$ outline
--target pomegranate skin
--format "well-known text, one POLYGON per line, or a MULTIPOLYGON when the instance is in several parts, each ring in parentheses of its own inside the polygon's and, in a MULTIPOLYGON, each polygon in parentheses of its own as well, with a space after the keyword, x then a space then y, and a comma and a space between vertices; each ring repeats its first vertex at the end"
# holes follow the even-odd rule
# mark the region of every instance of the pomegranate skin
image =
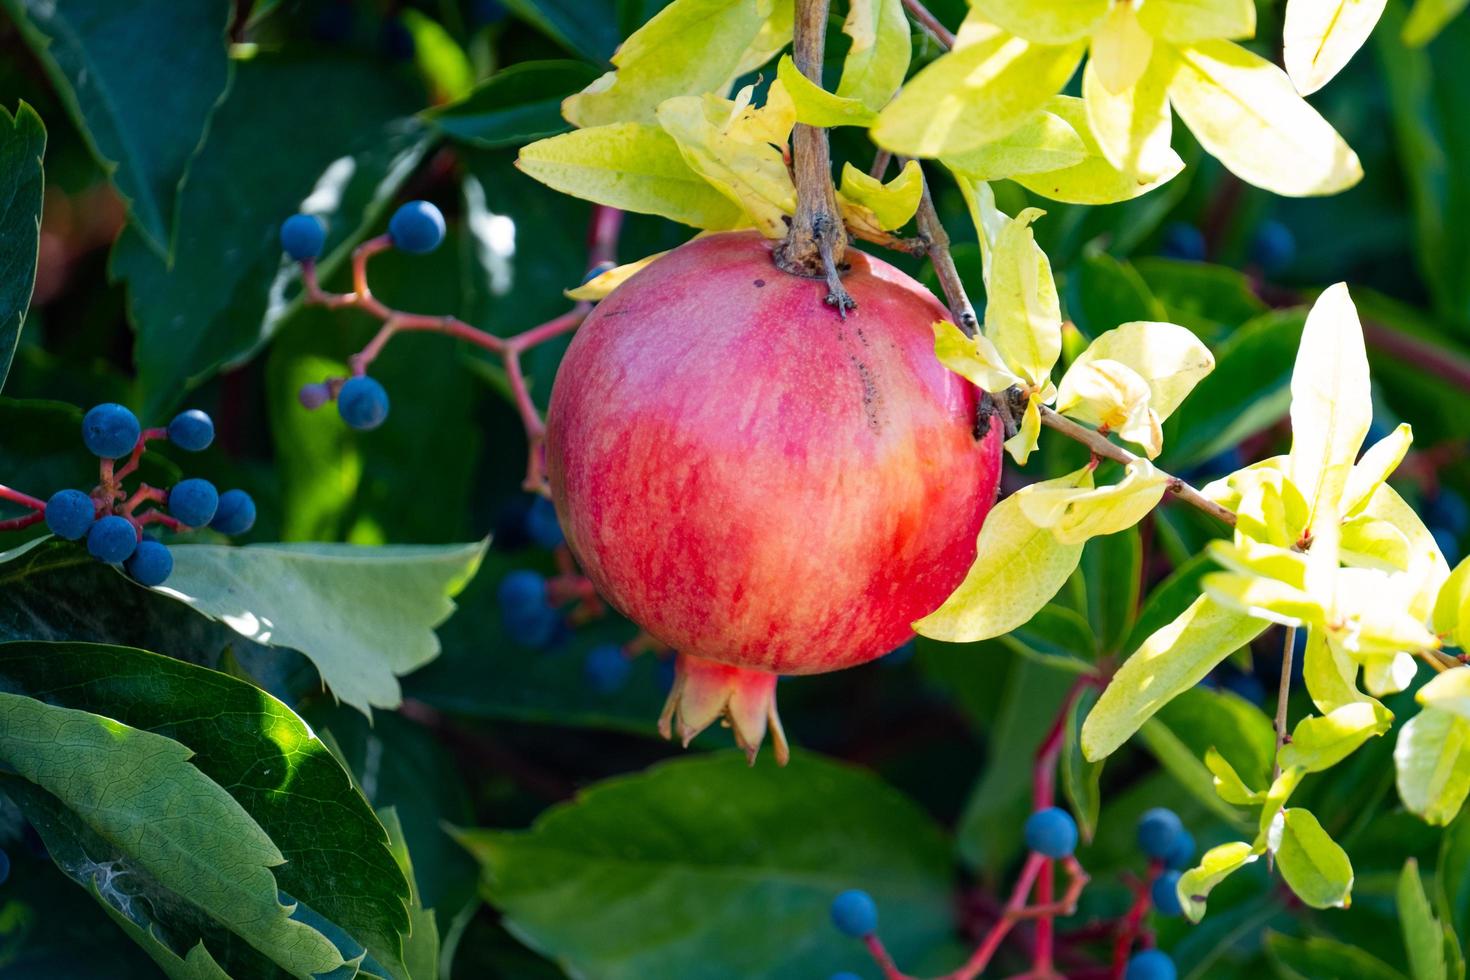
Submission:
POLYGON ((823 282, 784 274, 772 263, 770 243, 751 231, 698 238, 650 264, 602 301, 577 332, 561 364, 549 406, 546 439, 547 468, 557 512, 571 549, 600 593, 654 637, 685 654, 744 668, 791 675, 839 670, 879 657, 912 636, 910 624, 942 604, 973 563, 978 529, 994 500, 1001 467, 1001 426, 989 417, 978 440, 976 391, 934 358, 932 322, 947 318, 944 308, 916 281, 876 258, 849 249, 845 286, 858 305, 844 321, 826 302, 823 282))

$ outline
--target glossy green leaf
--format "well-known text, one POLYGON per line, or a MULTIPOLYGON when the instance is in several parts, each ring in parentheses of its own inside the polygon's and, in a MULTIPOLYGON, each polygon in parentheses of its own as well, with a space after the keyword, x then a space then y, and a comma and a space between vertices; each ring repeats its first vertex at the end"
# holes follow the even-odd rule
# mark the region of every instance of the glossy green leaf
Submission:
POLYGON ((561 100, 586 86, 597 76, 597 71, 583 62, 548 60, 518 63, 501 70, 479 84, 461 99, 427 114, 427 118, 434 127, 450 138, 481 147, 518 146, 567 131, 571 127, 561 116, 561 100))
POLYGON ((283 260, 278 237, 281 220, 301 210, 319 215, 330 224, 322 273, 327 274, 346 258, 354 238, 388 207, 399 182, 408 176, 427 146, 428 128, 409 117, 419 105, 412 91, 372 61, 338 57, 307 60, 261 55, 239 64, 228 95, 220 105, 180 194, 176 221, 174 262, 168 266, 135 232, 125 232, 112 251, 111 275, 127 282, 129 316, 136 335, 135 355, 142 389, 142 416, 151 420, 165 414, 190 387, 223 365, 252 353, 271 336, 294 306, 300 276, 295 264, 283 260), (291 146, 291 153, 261 154, 262 145, 291 146))
POLYGON ((942 835, 917 806, 870 775, 808 755, 796 754, 789 768, 748 767, 742 755, 727 753, 666 763, 644 773, 606 781, 542 815, 528 832, 464 830, 459 838, 484 866, 483 891, 523 940, 575 972, 609 979, 697 975, 715 980, 789 972, 793 975, 821 976, 851 963, 851 949, 833 936, 826 920, 831 899, 848 887, 869 890, 881 908, 885 943, 903 960, 941 940, 947 931, 948 848, 942 835))
POLYGON ((1282 877, 1295 894, 1307 905, 1314 908, 1346 907, 1349 902, 1354 878, 1352 867, 1346 853, 1322 828, 1316 817, 1304 808, 1289 808, 1284 811, 1272 826, 1271 843, 1282 877))
POLYGON ((1397 892, 1398 916, 1408 958, 1412 980, 1447 980, 1444 931, 1432 909, 1421 880, 1417 860, 1410 858, 1405 864, 1400 876, 1397 892))
POLYGON ((1084 841, 1090 841, 1095 833, 1101 806, 1100 784, 1103 762, 1092 762, 1083 757, 1080 740, 1081 723, 1097 699, 1097 691, 1090 686, 1074 698, 1068 710, 1065 733, 1059 762, 1061 786, 1067 798, 1070 810, 1076 818, 1084 841))
POLYGON ((611 56, 620 39, 617 20, 611 3, 589 7, 589 0, 505 0, 506 7, 571 52, 593 61, 602 62, 611 56))
POLYGON ((1302 719, 1292 731, 1290 742, 1281 749, 1280 758, 1282 768, 1301 768, 1308 773, 1322 771, 1338 764, 1370 738, 1384 734, 1392 723, 1393 715, 1376 701, 1364 701, 1341 706, 1324 716, 1309 716, 1302 719))
POLYGON ((3 5, 45 69, 86 142, 127 204, 132 225, 157 254, 172 255, 176 197, 182 180, 214 110, 229 84, 231 69, 226 55, 225 32, 230 14, 219 4, 177 4, 169 0, 146 0, 121 6, 104 0, 61 0, 52 4, 3 0, 3 5))
POLYGON ((0 105, 0 389, 4 386, 29 308, 36 272, 44 180, 42 161, 46 143, 46 131, 40 118, 30 106, 20 103, 13 117, 5 106, 0 105))
POLYGON ((1403 725, 1398 732, 1394 755, 1398 793, 1406 808, 1431 824, 1446 826, 1460 813, 1470 789, 1470 720, 1451 712, 1427 706, 1403 725))

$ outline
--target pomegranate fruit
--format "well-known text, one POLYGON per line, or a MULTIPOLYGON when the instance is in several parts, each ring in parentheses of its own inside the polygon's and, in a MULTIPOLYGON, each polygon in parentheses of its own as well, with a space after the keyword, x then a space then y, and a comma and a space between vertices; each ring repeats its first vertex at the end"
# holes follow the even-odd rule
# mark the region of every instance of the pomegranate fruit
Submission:
POLYGON ((825 283, 782 273, 773 263, 770 243, 751 231, 700 237, 653 262, 604 299, 579 329, 560 366, 547 415, 546 462, 556 510, 570 547, 602 596, 659 640, 680 652, 676 680, 660 725, 667 737, 675 720, 684 742, 721 716, 752 760, 769 722, 780 761, 788 754, 773 701, 777 675, 834 671, 878 658, 912 636, 910 624, 943 603, 972 564, 980 525, 994 500, 1001 466, 1001 425, 978 413, 977 392, 934 358, 932 324, 947 312, 918 282, 876 258, 851 250, 844 284, 858 305, 844 320, 825 301, 825 283))

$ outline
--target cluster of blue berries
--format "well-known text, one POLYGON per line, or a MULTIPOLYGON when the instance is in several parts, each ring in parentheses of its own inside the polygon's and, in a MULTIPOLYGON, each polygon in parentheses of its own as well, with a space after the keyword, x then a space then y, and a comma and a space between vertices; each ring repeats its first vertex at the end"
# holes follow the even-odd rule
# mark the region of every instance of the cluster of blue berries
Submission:
POLYGON ((1155 879, 1151 888, 1151 900, 1156 911, 1165 916, 1177 916, 1183 914, 1177 888, 1181 873, 1192 865, 1195 855, 1195 842, 1191 834, 1184 828, 1180 819, 1172 810, 1160 807, 1147 810, 1141 818, 1138 827, 1138 841, 1140 848, 1152 861, 1161 862, 1163 869, 1155 879))
MULTIPOLYGON (((1265 219, 1256 227, 1250 238, 1248 252, 1250 261, 1266 273, 1277 273, 1290 266, 1296 257, 1297 247, 1294 234, 1288 226, 1276 219, 1265 219)), ((1201 229, 1187 222, 1177 221, 1169 223, 1163 230, 1159 249, 1160 255, 1182 261, 1201 262, 1206 261, 1208 250, 1207 240, 1201 229)))
MULTIPOLYGON (((75 541, 84 539, 89 553, 102 562, 123 565, 130 576, 143 585, 156 586, 167 580, 173 569, 173 556, 165 545, 141 532, 141 523, 130 517, 110 512, 112 500, 77 489, 64 489, 53 494, 46 503, 43 518, 49 530, 59 538, 75 541)), ((193 528, 208 526, 225 534, 246 533, 254 524, 257 508, 245 490, 229 490, 222 494, 207 480, 192 478, 181 481, 167 492, 164 499, 169 514, 181 524, 193 528)), ((145 439, 138 417, 124 406, 109 402, 89 409, 82 421, 83 442, 89 452, 110 462, 131 454, 145 439)), ((202 451, 214 441, 214 425, 207 413, 190 409, 177 415, 162 434, 173 444, 188 452, 202 451)))
MULTIPOLYGON (((390 404, 387 392, 380 381, 360 373, 339 383, 316 383, 305 385, 298 394, 300 403, 309 410, 317 409, 335 397, 340 416, 349 427, 368 432, 381 426, 388 417, 390 404)), ((387 236, 395 248, 411 254, 427 254, 438 248, 447 233, 444 216, 434 204, 422 200, 406 202, 391 216, 387 236)), ((280 227, 280 242, 285 253, 297 262, 313 262, 321 256, 326 241, 326 226, 319 217, 307 214, 296 214, 286 219, 280 227)))

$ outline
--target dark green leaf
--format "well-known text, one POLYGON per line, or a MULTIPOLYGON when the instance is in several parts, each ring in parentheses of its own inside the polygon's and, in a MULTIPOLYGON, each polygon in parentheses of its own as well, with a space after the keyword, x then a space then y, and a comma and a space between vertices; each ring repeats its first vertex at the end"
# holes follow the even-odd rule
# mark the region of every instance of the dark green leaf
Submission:
POLYGON ((1083 333, 1092 338, 1123 323, 1138 321, 1161 321, 1166 319, 1165 309, 1153 296, 1144 280, 1132 266, 1103 251, 1090 248, 1072 268, 1067 279, 1067 313, 1083 333))
POLYGON ((1398 914, 1412 980, 1447 980, 1444 929, 1434 915, 1420 877, 1418 862, 1411 858, 1405 864, 1401 874, 1397 891, 1398 914))
POLYGON ((596 62, 606 63, 621 40, 614 5, 608 0, 599 0, 589 3, 584 0, 505 0, 506 7, 570 51, 596 62))
POLYGON ((1202 593, 1200 582, 1204 575, 1219 569, 1218 565, 1208 554, 1200 553, 1176 569, 1150 592, 1124 645, 1124 653, 1131 653, 1149 636, 1175 619, 1202 593))
POLYGON ((1322 937, 1314 937, 1304 940, 1293 938, 1277 933, 1268 933, 1266 940, 1266 948, 1273 964, 1284 980, 1406 980, 1401 973, 1362 950, 1322 937))
POLYGON ((1266 311, 1266 305, 1255 296, 1248 278, 1244 273, 1222 266, 1152 257, 1137 260, 1136 268, 1154 295, 1162 304, 1170 321, 1190 328, 1208 343, 1213 343, 1227 330, 1238 326, 1266 311))
POLYGON ((516 146, 569 130, 570 126, 561 116, 561 101, 584 88, 599 75, 598 70, 580 61, 534 61, 513 65, 491 76, 463 98, 428 115, 429 122, 447 136, 474 145, 490 148, 516 146))
POLYGON ((221 104, 180 195, 173 266, 166 265, 135 232, 124 232, 111 258, 113 276, 127 281, 130 317, 137 335, 136 357, 145 416, 156 417, 175 405, 186 390, 224 363, 250 354, 274 333, 298 294, 299 272, 281 254, 277 232, 282 219, 305 208, 330 223, 324 274, 344 260, 353 241, 390 202, 392 193, 421 157, 427 144, 426 127, 409 117, 418 107, 414 94, 372 61, 324 57, 306 60, 261 55, 239 64, 228 98, 221 104))
POLYGON ((74 121, 128 206, 133 226, 157 254, 169 256, 177 191, 193 154, 203 138, 210 115, 229 84, 230 70, 224 34, 230 14, 227 4, 144 0, 121 4, 105 0, 58 0, 52 3, 0 0, 45 68, 74 121))
POLYGON ((808 978, 859 965, 865 956, 860 946, 835 934, 826 921, 830 901, 846 888, 865 888, 879 904, 884 941, 902 963, 944 939, 948 931, 949 848, 942 834, 912 802, 870 774, 799 753, 785 771, 767 764, 751 768, 736 752, 666 763, 639 775, 610 780, 586 790, 576 802, 551 809, 528 832, 462 831, 461 839, 484 864, 483 891, 530 946, 554 956, 574 974, 602 977, 808 978))
POLYGON ((14 116, 0 104, 0 389, 4 386, 26 317, 35 281, 44 179, 42 161, 46 143, 46 131, 40 118, 30 106, 20 103, 14 116))
POLYGON ((1069 708, 1060 758, 1061 785, 1079 825, 1084 841, 1091 841, 1095 832, 1101 805, 1100 792, 1100 779, 1105 759, 1093 763, 1084 757, 1080 744, 1081 724, 1099 695, 1095 687, 1088 687, 1079 692, 1069 708))
POLYGON ((306 725, 285 706, 253 686, 226 675, 135 649, 79 643, 0 643, 0 686, 81 711, 104 712, 119 722, 180 742, 192 751, 191 763, 227 792, 252 816, 288 862, 273 870, 280 889, 301 900, 363 942, 383 963, 396 963, 401 955, 401 935, 407 928, 408 887, 388 847, 387 834, 341 767, 306 725))
POLYGON ((1093 538, 1087 542, 1080 564, 1080 572, 1086 584, 1088 618, 1096 639, 1096 650, 1099 655, 1114 655, 1124 652, 1120 648, 1132 627, 1138 610, 1143 558, 1141 537, 1135 526, 1122 532, 1093 538))

